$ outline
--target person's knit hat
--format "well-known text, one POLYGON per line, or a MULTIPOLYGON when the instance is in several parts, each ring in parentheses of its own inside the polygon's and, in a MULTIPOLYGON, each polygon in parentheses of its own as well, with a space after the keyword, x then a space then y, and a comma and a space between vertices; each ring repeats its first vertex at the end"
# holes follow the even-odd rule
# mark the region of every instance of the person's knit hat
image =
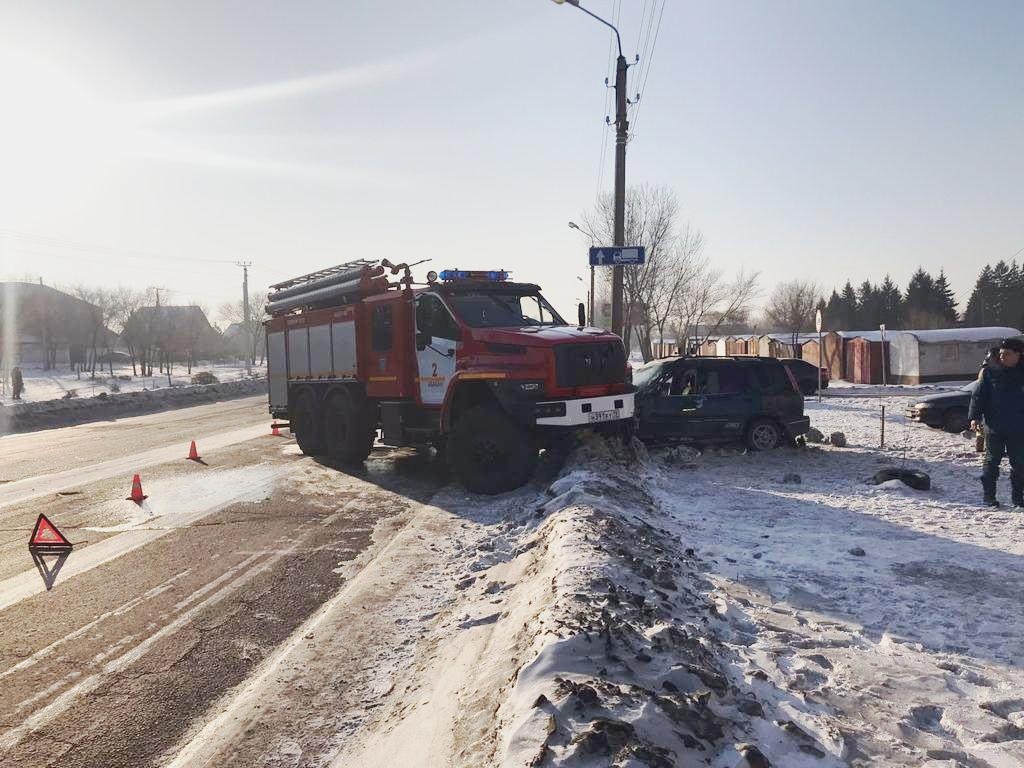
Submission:
POLYGON ((1008 338, 1001 341, 1000 345, 1000 349, 1007 349, 1018 353, 1019 354, 1024 355, 1024 340, 1016 338, 1008 338))

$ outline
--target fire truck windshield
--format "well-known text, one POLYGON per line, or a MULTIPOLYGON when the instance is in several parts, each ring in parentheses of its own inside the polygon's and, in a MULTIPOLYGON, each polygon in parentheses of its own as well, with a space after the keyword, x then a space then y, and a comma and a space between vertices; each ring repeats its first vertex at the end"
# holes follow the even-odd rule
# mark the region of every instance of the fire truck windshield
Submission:
POLYGON ((521 327, 526 326, 563 326, 567 324, 562 318, 540 294, 536 293, 519 294, 507 292, 470 291, 458 293, 449 297, 451 305, 460 318, 469 326, 479 328, 521 327))

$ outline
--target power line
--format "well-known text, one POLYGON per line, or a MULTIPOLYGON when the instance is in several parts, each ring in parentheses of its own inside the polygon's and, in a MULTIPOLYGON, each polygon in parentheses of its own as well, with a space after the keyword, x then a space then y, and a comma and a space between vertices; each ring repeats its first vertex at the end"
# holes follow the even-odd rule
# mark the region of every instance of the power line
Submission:
POLYGON ((635 135, 641 100, 646 93, 647 82, 653 61, 654 51, 657 43, 665 7, 667 0, 662 0, 661 9, 659 13, 657 25, 654 31, 654 35, 646 63, 647 65, 644 71, 640 88, 638 92, 641 98, 638 101, 634 112, 632 129, 635 135))
MULTIPOLYGON (((612 107, 612 92, 608 85, 609 74, 605 76, 605 122, 602 128, 602 142, 598 164, 598 172, 595 199, 600 199, 605 169, 607 162, 606 154, 609 130, 607 119, 612 107)), ((606 67, 606 73, 612 73, 615 60, 614 34, 609 32, 609 44, 608 63, 606 67)), ((618 27, 621 14, 621 0, 612 0, 611 14, 615 19, 615 26, 618 27)))

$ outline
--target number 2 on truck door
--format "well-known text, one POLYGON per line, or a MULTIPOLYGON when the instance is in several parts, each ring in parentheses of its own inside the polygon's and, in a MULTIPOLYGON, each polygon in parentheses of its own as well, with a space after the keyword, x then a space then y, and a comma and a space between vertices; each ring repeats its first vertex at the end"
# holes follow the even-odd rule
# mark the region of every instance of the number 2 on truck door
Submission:
POLYGON ((457 346, 461 337, 461 330, 445 306, 437 296, 428 293, 418 296, 416 302, 416 343, 420 399, 424 405, 441 405, 455 370, 457 346))

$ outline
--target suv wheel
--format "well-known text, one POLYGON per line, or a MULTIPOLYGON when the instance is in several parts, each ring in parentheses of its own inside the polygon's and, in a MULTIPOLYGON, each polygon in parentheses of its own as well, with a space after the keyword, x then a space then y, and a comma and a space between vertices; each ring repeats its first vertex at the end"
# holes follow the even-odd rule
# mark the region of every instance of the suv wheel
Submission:
POLYGON ((967 428, 969 424, 967 408, 955 407, 947 410, 944 419, 944 427, 947 431, 955 433, 961 432, 967 428))
POLYGON ((746 444, 749 449, 756 451, 772 450, 779 447, 784 442, 784 436, 780 427, 776 422, 766 418, 761 418, 753 421, 748 428, 746 436, 746 444))
POLYGON ((537 465, 538 453, 529 434, 517 425, 501 409, 488 405, 479 405, 468 410, 458 419, 447 440, 448 461, 456 477, 467 490, 478 493, 492 495, 512 490, 523 485, 530 479, 537 465))

